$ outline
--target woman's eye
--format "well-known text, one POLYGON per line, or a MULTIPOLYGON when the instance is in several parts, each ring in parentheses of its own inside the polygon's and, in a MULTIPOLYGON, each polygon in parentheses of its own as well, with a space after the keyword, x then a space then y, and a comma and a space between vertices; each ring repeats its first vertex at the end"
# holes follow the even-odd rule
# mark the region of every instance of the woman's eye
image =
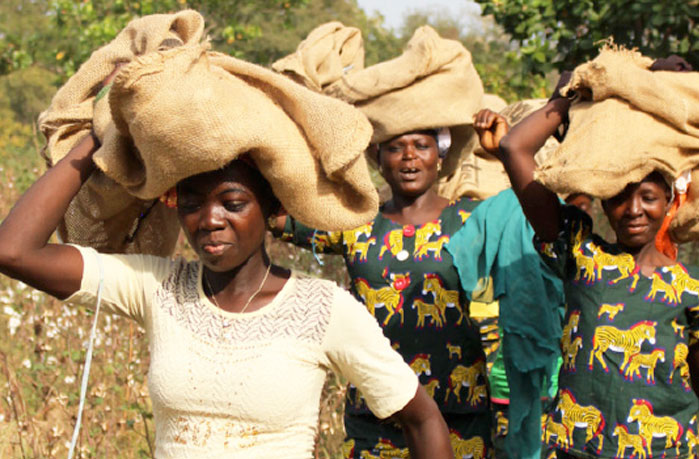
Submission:
POLYGON ((398 146, 390 146, 390 145, 385 149, 389 152, 392 153, 396 153, 402 151, 402 148, 398 146))
POLYGON ((420 143, 417 143, 416 146, 417 149, 423 150, 427 150, 431 147, 429 145, 420 143))
POLYGON ((242 210, 245 206, 247 202, 241 201, 225 201, 224 204, 225 209, 231 212, 238 212, 242 210))
POLYGON ((189 202, 185 200, 179 199, 177 205, 178 209, 183 212, 191 212, 197 210, 199 207, 199 203, 193 201, 189 202))

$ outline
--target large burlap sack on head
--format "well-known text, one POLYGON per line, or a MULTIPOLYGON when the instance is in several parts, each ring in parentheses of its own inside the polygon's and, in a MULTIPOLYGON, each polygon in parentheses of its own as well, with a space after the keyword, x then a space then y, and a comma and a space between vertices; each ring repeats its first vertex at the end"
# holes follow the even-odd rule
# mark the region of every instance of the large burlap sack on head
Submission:
POLYGON ((596 59, 576 68, 568 86, 562 90, 563 95, 576 91, 581 97, 571 105, 570 113, 570 125, 565 139, 560 146, 535 173, 536 179, 555 192, 562 193, 582 192, 604 199, 611 197, 622 191, 627 184, 639 181, 654 170, 658 170, 670 181, 699 164, 699 72, 684 73, 648 70, 653 61, 634 51, 609 47, 605 47, 596 59))
POLYGON ((449 176, 459 163, 462 152, 467 153, 472 135, 473 115, 480 109, 483 97, 483 85, 472 63, 470 54, 459 41, 443 39, 430 26, 423 26, 416 30, 402 55, 394 59, 368 67, 361 71, 346 75, 325 89, 325 93, 355 105, 368 117, 374 128, 372 143, 380 143, 407 132, 424 129, 450 127, 452 139, 451 148, 443 163, 441 176, 449 176))
POLYGON ((313 92, 283 76, 258 66, 221 54, 207 51, 207 45, 181 47, 140 57, 120 71, 109 94, 109 99, 115 128, 107 130, 103 147, 93 158, 103 172, 140 199, 151 199, 159 196, 183 178, 222 167, 243 153, 249 153, 288 212, 304 224, 324 230, 338 230, 356 227, 374 218, 378 210, 378 197, 371 182, 364 154, 371 135, 371 126, 363 114, 344 102, 313 92))
POLYGON ((336 21, 323 24, 312 30, 306 39, 301 42, 295 52, 272 63, 273 70, 288 76, 312 90, 320 92, 328 85, 338 80, 344 75, 364 69, 364 51, 362 35, 359 29, 345 26, 341 23, 336 21))
MULTIPOLYGON (((95 98, 104 78, 112 72, 116 64, 133 60, 136 56, 143 55, 161 48, 200 42, 203 35, 204 20, 198 12, 184 11, 174 14, 153 15, 133 20, 111 43, 95 51, 92 55, 55 95, 49 108, 39 116, 39 128, 48 141, 44 155, 50 167, 62 158, 93 128, 101 141, 112 120, 107 97, 103 97, 95 104, 95 98)), ((71 203, 58 229, 59 235, 64 241, 93 247, 104 252, 144 253, 166 255, 172 253, 179 230, 174 211, 165 207, 162 203, 142 200, 130 195, 121 186, 96 170, 71 203)))

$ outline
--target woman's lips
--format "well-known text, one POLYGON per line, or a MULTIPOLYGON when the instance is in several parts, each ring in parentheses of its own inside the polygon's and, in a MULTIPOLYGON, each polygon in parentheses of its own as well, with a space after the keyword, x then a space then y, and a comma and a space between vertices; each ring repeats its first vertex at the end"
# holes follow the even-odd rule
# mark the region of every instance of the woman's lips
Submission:
POLYGON ((405 168, 400 170, 399 171, 400 176, 403 180, 410 181, 415 180, 420 172, 419 169, 411 168, 405 168))
POLYGON ((633 224, 631 225, 627 225, 625 226, 627 234, 632 234, 632 235, 644 233, 647 229, 648 225, 644 224, 633 224))
POLYGON ((219 255, 224 251, 226 244, 222 243, 208 243, 202 245, 202 249, 207 253, 213 255, 219 255))

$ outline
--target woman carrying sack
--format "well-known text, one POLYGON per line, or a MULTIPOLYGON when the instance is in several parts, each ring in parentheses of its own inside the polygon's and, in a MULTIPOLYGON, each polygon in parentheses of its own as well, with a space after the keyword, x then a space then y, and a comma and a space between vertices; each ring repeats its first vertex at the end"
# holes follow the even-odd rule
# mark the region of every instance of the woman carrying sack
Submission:
MULTIPOLYGON (((535 180, 534 153, 568 118, 571 100, 560 96, 559 89, 567 83, 568 74, 563 77, 554 96, 547 104, 507 132, 507 124, 501 116, 486 110, 478 114, 475 124, 489 150, 500 155, 527 217, 536 232, 534 243, 542 258, 564 281, 567 308, 563 338, 569 346, 563 350, 567 362, 561 370, 557 398, 546 420, 544 436, 559 458, 584 457, 693 457, 696 444, 698 400, 696 394, 697 357, 699 332, 699 268, 678 263, 674 253, 661 244, 675 196, 663 173, 656 171, 644 174, 639 181, 613 183, 622 190, 608 197, 582 187, 568 191, 589 192, 602 197, 603 208, 617 239, 615 244, 608 243, 592 232, 592 219, 574 206, 561 206, 556 194, 535 180)), ((626 52, 605 49, 595 64, 599 70, 613 60, 627 60, 626 52)), ((599 102, 577 108, 579 118, 571 118, 569 135, 586 122, 584 111, 599 102)), ((648 63, 643 70, 649 80, 665 77, 680 80, 677 75, 653 75, 648 63)), ((577 147, 567 136, 557 154, 562 155, 577 147)), ((545 163, 537 173, 537 180, 547 182, 545 163)), ((598 160, 593 166, 601 174, 607 163, 598 160)), ((583 169, 567 169, 565 173, 582 177, 583 169)), ((619 134, 620 128, 612 123, 601 127, 619 134)), ((618 151, 593 152, 612 157, 618 151)), ((581 69, 593 67, 580 66, 573 79, 580 78, 581 69)), ((637 156, 630 155, 626 162, 633 164, 637 156)), ((600 179, 589 174, 586 182, 600 179)), ((626 105, 625 111, 640 109, 626 105)), ((633 129, 634 125, 624 125, 624 129, 633 129)), ((632 63, 626 70, 634 71, 632 63)), ((579 186, 569 182, 571 189, 579 186)))
MULTIPOLYGON (((129 317, 145 328, 150 344, 149 392, 152 398, 156 430, 156 457, 312 457, 321 395, 326 368, 332 368, 361 388, 371 409, 381 418, 390 418, 402 426, 412 457, 452 458, 446 427, 436 406, 362 305, 331 282, 308 278, 272 265, 265 250, 266 221, 279 205, 279 187, 321 183, 328 178, 307 175, 312 169, 299 164, 316 159, 309 151, 316 139, 310 129, 279 108, 293 105, 301 120, 305 109, 333 113, 335 129, 357 127, 354 151, 359 161, 369 134, 369 124, 350 106, 298 87, 265 69, 208 51, 205 46, 185 46, 172 50, 152 53, 121 68, 108 95, 115 127, 96 155, 99 144, 93 134, 86 137, 27 191, 0 225, 0 271, 71 303, 93 305, 97 296, 109 311, 129 317), (146 255, 106 255, 89 248, 47 242, 72 200, 98 164, 105 173, 121 181, 117 166, 138 168, 136 159, 119 162, 119 155, 137 154, 146 173, 129 175, 130 181, 123 182, 129 191, 160 194, 175 184, 179 222, 200 260, 190 262, 146 255), (234 129, 245 120, 261 125, 268 118, 275 118, 277 132, 288 130, 299 134, 278 145, 271 134, 265 139, 244 137, 234 129), (284 164, 283 155, 296 155, 289 178, 273 159, 284 164), (220 94, 236 94, 232 103, 220 102, 220 94), (199 133, 183 143, 177 132, 199 133), (206 84, 210 91, 183 91, 206 84), (153 182, 159 172, 171 179, 153 182), (165 161, 152 170, 149 161, 165 161), (134 177, 146 177, 136 187, 134 177), (235 75, 246 75, 245 83, 235 75), (229 124, 218 124, 223 116, 229 124)), ((300 208, 298 218, 314 222, 303 210, 319 204, 320 194, 316 192, 282 198, 285 208, 300 208)), ((323 203, 331 216, 351 214, 327 196, 323 203)), ((334 176, 348 190, 354 179, 334 176)), ((326 146, 338 140, 325 136, 326 146)))
MULTIPOLYGON (((319 231, 292 218, 280 220, 277 227, 283 239, 315 251, 343 254, 351 280, 351 291, 375 317, 394 347, 411 367, 437 403, 450 429, 452 446, 457 457, 487 457, 490 450, 491 432, 485 356, 480 341, 478 326, 469 318, 469 306, 450 255, 444 248, 451 235, 461 227, 477 204, 469 199, 450 201, 438 195, 435 190, 438 178, 453 171, 472 138, 472 115, 482 106, 483 92, 481 82, 471 63, 468 51, 457 41, 441 39, 429 26, 417 30, 403 55, 395 59, 349 74, 323 91, 351 103, 368 116, 374 128, 373 147, 367 152, 392 190, 392 198, 381 207, 375 217, 352 229, 332 232, 319 231)), ((369 412, 362 389, 350 385, 345 410, 346 441, 343 447, 346 457, 399 456, 407 453, 399 425, 381 421, 369 412)))

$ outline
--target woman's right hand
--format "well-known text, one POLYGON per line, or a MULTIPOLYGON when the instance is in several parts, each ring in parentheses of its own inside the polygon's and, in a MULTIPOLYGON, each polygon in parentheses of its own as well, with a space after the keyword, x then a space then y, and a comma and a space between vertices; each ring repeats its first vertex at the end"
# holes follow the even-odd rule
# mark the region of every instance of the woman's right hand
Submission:
POLYGON ((510 127, 506 119, 501 115, 488 109, 483 109, 476 114, 474 118, 474 127, 479 137, 480 144, 485 151, 491 155, 498 156, 500 142, 509 131, 510 127))

